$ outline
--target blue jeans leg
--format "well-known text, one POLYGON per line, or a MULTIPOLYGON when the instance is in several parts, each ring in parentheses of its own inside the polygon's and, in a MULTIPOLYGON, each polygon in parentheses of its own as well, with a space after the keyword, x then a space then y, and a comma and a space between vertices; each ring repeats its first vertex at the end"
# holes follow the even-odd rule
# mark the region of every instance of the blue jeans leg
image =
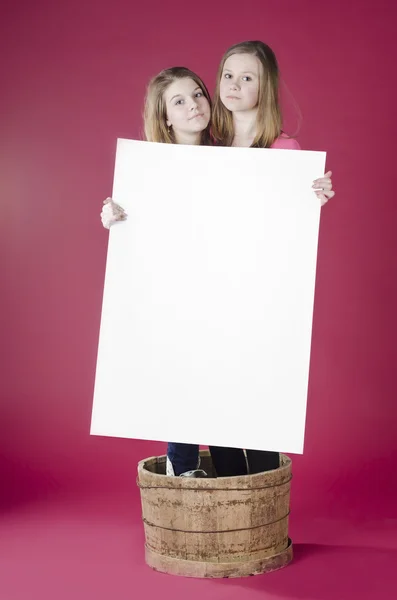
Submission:
POLYGON ((174 470, 174 474, 178 476, 188 471, 197 469, 199 458, 199 445, 180 443, 168 443, 167 456, 171 462, 174 470))
MULTIPOLYGON (((243 475, 247 475, 247 466, 244 454, 242 449, 222 447, 217 447, 211 446, 210 449, 212 459, 216 472, 219 477, 243 475)), ((279 456, 278 452, 249 450, 246 450, 249 469, 249 473, 252 474, 263 472, 279 468, 280 464, 279 456)))
POLYGON ((234 448, 210 446, 210 450, 212 461, 218 477, 225 477, 243 475, 247 475, 247 465, 245 456, 242 449, 234 448))

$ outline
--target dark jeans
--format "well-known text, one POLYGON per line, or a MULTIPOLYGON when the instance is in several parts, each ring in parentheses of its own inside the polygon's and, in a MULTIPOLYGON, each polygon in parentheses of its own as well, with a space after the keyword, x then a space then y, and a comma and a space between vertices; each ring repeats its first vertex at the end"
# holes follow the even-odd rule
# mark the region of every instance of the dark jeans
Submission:
MULTIPOLYGON (((276 469, 279 467, 279 453, 253 450, 247 450, 247 462, 242 449, 209 446, 210 452, 214 466, 219 477, 242 475, 248 474, 247 467, 248 462, 250 474, 276 469)), ((176 443, 168 443, 167 455, 173 466, 175 475, 179 475, 187 471, 197 469, 199 453, 199 445, 176 443)))
POLYGON ((168 443, 167 455, 171 462, 174 470, 174 474, 178 476, 188 471, 197 469, 199 457, 199 445, 180 443, 168 443))
POLYGON ((277 452, 250 450, 246 451, 247 457, 247 462, 244 453, 242 449, 219 447, 210 447, 211 457, 218 476, 221 477, 241 475, 252 474, 276 469, 280 467, 279 453, 277 452), (248 461, 248 472, 247 469, 247 463, 248 461))

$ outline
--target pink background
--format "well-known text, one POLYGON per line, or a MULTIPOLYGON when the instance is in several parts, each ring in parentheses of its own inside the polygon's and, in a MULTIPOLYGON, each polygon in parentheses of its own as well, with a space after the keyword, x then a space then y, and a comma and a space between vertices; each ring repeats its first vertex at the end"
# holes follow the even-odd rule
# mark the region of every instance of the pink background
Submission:
MULTIPOLYGON (((1 349, 0 462, 4 532, 0 558, 9 562, 3 581, 9 599, 54 596, 55 591, 32 559, 44 564, 59 551, 58 582, 65 576, 62 565, 77 549, 109 565, 108 554, 98 557, 99 547, 121 555, 108 580, 119 582, 118 598, 127 598, 131 564, 143 565, 143 545, 135 480, 137 460, 165 451, 165 444, 90 437, 89 432, 107 242, 107 235, 99 220, 102 199, 111 194, 116 138, 141 136, 143 96, 148 79, 162 68, 182 64, 200 73, 212 92, 218 63, 227 46, 246 39, 261 39, 274 47, 284 80, 304 115, 298 139, 304 149, 327 150, 337 196, 324 209, 321 223, 305 455, 294 458, 291 528, 301 543, 296 569, 305 563, 310 572, 320 554, 305 552, 320 529, 322 542, 337 529, 343 537, 331 539, 333 546, 358 544, 355 531, 373 531, 361 544, 374 548, 381 537, 379 565, 387 565, 387 532, 396 527, 397 475, 396 331, 397 279, 395 160, 396 121, 395 32, 397 9, 391 0, 322 3, 317 0, 246 1, 232 10, 233 2, 184 3, 115 1, 92 3, 70 0, 62 5, 39 1, 10 3, 1 16, 0 172, 1 212, 1 349), (71 515, 85 515, 76 529, 61 525, 68 509, 71 515), (135 523, 137 546, 129 549, 129 517, 135 523), (67 533, 69 556, 59 549, 61 530, 67 533), (46 517, 52 523, 46 540, 39 535, 46 517), (117 519, 119 533, 102 534, 117 519), (92 534, 74 540, 70 535, 85 535, 87 522, 92 524, 92 534), (37 553, 23 554, 33 540, 38 544, 37 553), (23 562, 28 574, 24 582, 17 580, 23 562), (25 596, 24 584, 37 591, 37 596, 25 596), (19 527, 23 514, 30 525, 19 527)), ((64 598, 85 596, 98 573, 77 558, 74 584, 64 598)), ((344 587, 323 591, 319 566, 317 591, 290 597, 351 598, 344 587)), ((289 597, 287 569, 272 576, 274 597, 289 597)), ((296 123, 290 96, 284 93, 288 130, 293 133, 296 123)), ((381 575, 388 592, 397 583, 390 570, 381 575)), ((224 597, 214 582, 213 598, 234 598, 238 583, 224 597)), ((104 580, 95 592, 97 598, 108 597, 104 580)), ((162 577, 182 593, 182 580, 162 577)), ((342 546, 339 569, 358 555, 353 551, 344 561, 342 546)), ((364 578, 359 598, 367 598, 368 582, 364 578)), ((363 554, 360 561, 373 566, 373 555, 363 554)), ((353 567, 353 576, 365 577, 365 568, 353 567)), ((144 570, 151 586, 157 574, 144 570)))

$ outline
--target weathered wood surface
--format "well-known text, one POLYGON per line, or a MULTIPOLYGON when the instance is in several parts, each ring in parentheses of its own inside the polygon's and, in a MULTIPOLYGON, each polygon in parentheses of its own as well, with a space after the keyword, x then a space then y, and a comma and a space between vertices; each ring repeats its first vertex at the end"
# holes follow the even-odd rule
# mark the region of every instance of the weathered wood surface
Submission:
MULTIPOLYGON (((182 478, 165 476, 165 457, 153 457, 140 462, 138 466, 138 483, 141 492, 142 512, 146 541, 146 561, 152 568, 169 573, 193 577, 239 577, 271 571, 285 566, 292 559, 292 546, 288 536, 288 523, 291 471, 291 459, 281 454, 281 466, 277 470, 245 476, 217 478, 182 478)), ((210 474, 214 474, 208 451, 202 451, 202 467, 210 474)))

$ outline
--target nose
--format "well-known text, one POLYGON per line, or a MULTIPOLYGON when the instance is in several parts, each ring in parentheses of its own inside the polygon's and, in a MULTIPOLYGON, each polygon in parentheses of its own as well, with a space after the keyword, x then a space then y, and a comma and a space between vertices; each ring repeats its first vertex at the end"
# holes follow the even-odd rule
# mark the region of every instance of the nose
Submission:
POLYGON ((190 109, 191 111, 196 109, 198 106, 197 102, 196 100, 192 98, 191 100, 190 109))
POLYGON ((235 81, 231 80, 229 86, 230 90, 236 91, 240 88, 239 87, 235 81))

